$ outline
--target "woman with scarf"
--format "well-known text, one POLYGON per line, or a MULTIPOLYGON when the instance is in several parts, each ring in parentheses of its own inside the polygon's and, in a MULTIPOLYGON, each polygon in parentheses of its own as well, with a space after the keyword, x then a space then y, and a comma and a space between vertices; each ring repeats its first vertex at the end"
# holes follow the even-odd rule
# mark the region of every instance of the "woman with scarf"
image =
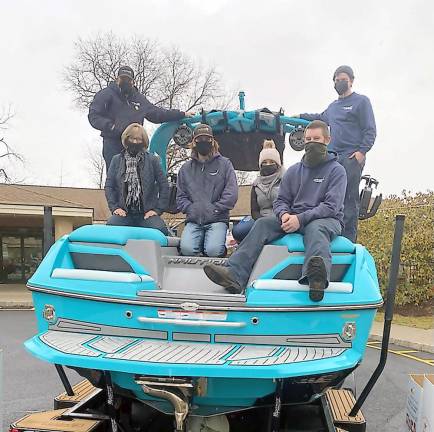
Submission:
POLYGON ((135 226, 159 229, 163 234, 168 235, 167 227, 160 216, 168 205, 169 189, 167 180, 162 170, 158 157, 148 152, 149 139, 143 126, 137 123, 131 123, 122 134, 121 139, 124 149, 120 154, 113 156, 107 175, 105 186, 105 194, 112 216, 107 220, 107 225, 135 226))
POLYGON ((259 165, 260 171, 258 176, 253 183, 251 191, 251 215, 242 219, 238 224, 233 227, 232 234, 235 240, 240 243, 248 233, 253 226, 256 220, 262 217, 273 215, 273 203, 277 197, 282 177, 282 165, 280 155, 275 147, 275 143, 271 140, 264 140, 263 149, 260 153, 259 158, 259 165))

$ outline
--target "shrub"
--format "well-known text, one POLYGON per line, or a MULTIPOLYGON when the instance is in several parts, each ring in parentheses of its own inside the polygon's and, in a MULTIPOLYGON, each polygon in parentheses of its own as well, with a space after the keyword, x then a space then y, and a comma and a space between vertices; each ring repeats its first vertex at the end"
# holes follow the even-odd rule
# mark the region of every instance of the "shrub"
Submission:
POLYGON ((418 305, 432 298, 433 290, 434 244, 434 191, 413 194, 403 191, 400 197, 392 195, 385 199, 376 216, 370 219, 360 222, 358 241, 366 246, 376 261, 380 285, 383 294, 387 286, 392 244, 395 214, 402 214, 406 215, 402 249, 399 282, 395 303, 399 305, 414 304, 418 305))

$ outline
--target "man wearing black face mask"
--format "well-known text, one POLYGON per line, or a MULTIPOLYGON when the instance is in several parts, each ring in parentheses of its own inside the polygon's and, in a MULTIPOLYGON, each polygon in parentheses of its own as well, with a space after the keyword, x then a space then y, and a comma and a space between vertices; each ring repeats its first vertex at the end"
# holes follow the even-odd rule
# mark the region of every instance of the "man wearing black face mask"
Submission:
POLYGON ((359 209, 359 185, 367 153, 374 144, 376 136, 376 125, 371 103, 367 97, 353 92, 352 87, 354 79, 354 74, 351 67, 343 65, 337 68, 333 76, 334 87, 339 96, 337 100, 331 103, 324 112, 315 114, 304 113, 296 116, 307 120, 322 120, 330 126, 332 139, 328 149, 334 151, 339 155, 339 161, 346 170, 348 180, 344 208, 344 229, 342 234, 352 241, 356 241, 359 209))
POLYGON ((136 123, 143 124, 144 118, 153 123, 160 123, 177 120, 194 115, 193 113, 185 113, 176 109, 167 110, 156 106, 149 102, 146 97, 139 93, 134 84, 134 72, 132 68, 128 66, 123 66, 119 68, 117 80, 115 82, 111 82, 108 87, 99 91, 95 96, 89 108, 88 118, 91 125, 96 129, 100 130, 103 138, 103 155, 105 162, 107 171, 108 171, 112 157, 122 151, 121 135, 125 129, 129 124, 136 123))
POLYGON ((331 138, 327 125, 321 121, 313 121, 306 127, 305 134, 306 151, 302 161, 288 168, 281 182, 278 195, 273 206, 274 216, 259 218, 238 248, 230 257, 226 267, 210 264, 204 265, 204 270, 209 279, 225 288, 231 293, 242 293, 245 289, 254 265, 261 252, 264 245, 281 237, 286 233, 300 232, 303 236, 305 254, 301 277, 298 283, 309 285, 309 296, 312 301, 321 301, 330 279, 331 261, 330 243, 341 231, 343 219, 343 204, 346 185, 346 176, 344 168, 337 162, 336 154, 326 150, 331 138))
POLYGON ((230 160, 220 155, 217 142, 214 138, 211 126, 204 124, 199 124, 194 130, 192 146, 191 160, 184 163, 179 172, 177 180, 177 205, 180 212, 186 213, 186 224, 182 234, 180 248, 183 255, 189 256, 204 255, 212 257, 222 257, 225 253, 225 246, 226 236, 229 220, 229 211, 234 207, 238 197, 238 189, 235 172, 230 160))

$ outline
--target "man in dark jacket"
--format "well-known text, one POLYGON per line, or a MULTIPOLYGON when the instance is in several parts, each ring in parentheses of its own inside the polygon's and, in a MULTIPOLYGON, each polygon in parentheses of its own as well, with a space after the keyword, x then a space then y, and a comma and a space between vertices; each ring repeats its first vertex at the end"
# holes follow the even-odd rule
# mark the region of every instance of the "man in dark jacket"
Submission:
POLYGON ((112 215, 107 221, 107 225, 135 226, 158 229, 166 235, 168 234, 167 228, 160 216, 168 205, 169 189, 167 179, 163 173, 158 157, 147 152, 149 141, 143 126, 137 123, 133 123, 126 128, 122 135, 122 142, 124 149, 121 153, 114 156, 109 169, 105 185, 105 192, 108 205, 112 215))
POLYGON ((181 111, 173 109, 168 110, 153 105, 144 95, 140 94, 134 85, 134 71, 128 66, 121 66, 118 72, 118 77, 115 82, 111 82, 108 87, 99 91, 95 96, 90 106, 88 117, 90 124, 96 129, 100 130, 103 138, 103 155, 105 162, 107 172, 108 171, 112 157, 122 151, 121 135, 127 126, 133 123, 138 123, 142 125, 145 119, 153 123, 160 123, 179 120, 185 117, 190 117, 194 113, 185 113, 181 111))
POLYGON ((370 100, 365 96, 353 92, 352 87, 354 79, 354 74, 352 68, 344 65, 337 68, 333 76, 334 86, 339 96, 337 100, 333 101, 324 112, 315 114, 304 113, 296 116, 307 120, 322 120, 330 126, 332 139, 328 148, 339 155, 339 161, 345 169, 347 176, 347 186, 344 204, 344 227, 342 235, 354 242, 357 237, 357 231, 360 202, 359 197, 359 186, 367 152, 372 148, 376 137, 376 124, 370 100))
POLYGON ((229 211, 235 206, 238 196, 238 187, 235 172, 230 160, 220 155, 218 151, 218 144, 214 139, 211 127, 205 124, 200 124, 194 129, 191 160, 187 161, 180 169, 177 180, 177 205, 180 212, 186 213, 186 224, 181 239, 181 254, 189 256, 204 254, 207 256, 220 257, 225 254, 226 235, 229 219, 229 211))
POLYGON ((211 264, 204 266, 205 273, 214 282, 225 287, 230 293, 240 293, 244 291, 254 265, 261 252, 263 246, 287 233, 299 232, 304 235, 305 255, 300 283, 309 285, 310 289, 309 294, 312 301, 322 301, 324 289, 328 286, 331 267, 331 258, 330 243, 341 231, 343 223, 343 206, 346 184, 346 174, 344 169, 337 161, 336 154, 327 152, 327 146, 330 141, 329 129, 323 121, 314 121, 307 126, 305 132, 305 154, 302 161, 292 166, 286 171, 280 186, 278 197, 273 206, 275 216, 261 218, 256 221, 252 229, 242 242, 234 254, 229 258, 227 268, 211 264))

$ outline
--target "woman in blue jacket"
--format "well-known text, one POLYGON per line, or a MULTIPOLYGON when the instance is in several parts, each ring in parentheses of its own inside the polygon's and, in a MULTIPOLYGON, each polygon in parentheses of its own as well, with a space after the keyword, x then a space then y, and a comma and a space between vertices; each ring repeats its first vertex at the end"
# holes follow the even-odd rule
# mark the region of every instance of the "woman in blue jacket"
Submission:
POLYGON ((124 150, 113 157, 109 168, 105 185, 105 192, 108 205, 112 215, 107 221, 107 225, 137 226, 158 229, 166 235, 168 234, 167 227, 160 216, 168 205, 169 189, 167 180, 162 170, 158 157, 148 152, 149 139, 142 125, 134 123, 126 128, 121 137, 124 150))
POLYGON ((177 182, 177 205, 180 212, 186 213, 186 224, 181 239, 181 254, 188 256, 202 255, 214 257, 224 256, 225 252, 226 233, 229 221, 229 211, 235 206, 238 196, 238 189, 235 172, 230 160, 220 155, 218 151, 218 144, 214 138, 211 127, 205 124, 199 124, 194 131, 193 137, 191 159, 182 166, 179 172, 177 182))

